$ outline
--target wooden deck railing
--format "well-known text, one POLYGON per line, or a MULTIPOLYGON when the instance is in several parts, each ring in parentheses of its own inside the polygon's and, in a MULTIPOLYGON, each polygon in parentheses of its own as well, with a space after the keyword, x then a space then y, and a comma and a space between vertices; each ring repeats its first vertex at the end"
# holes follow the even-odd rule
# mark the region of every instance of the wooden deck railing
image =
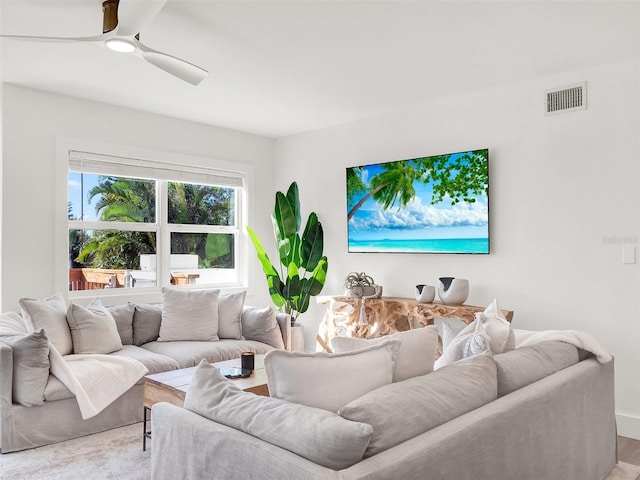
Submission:
MULTIPOLYGON (((124 278, 126 270, 117 269, 70 268, 69 271, 69 291, 94 290, 109 288, 123 288, 125 283, 124 278)), ((171 273, 171 285, 180 285, 195 284, 200 275, 196 273, 171 273)))

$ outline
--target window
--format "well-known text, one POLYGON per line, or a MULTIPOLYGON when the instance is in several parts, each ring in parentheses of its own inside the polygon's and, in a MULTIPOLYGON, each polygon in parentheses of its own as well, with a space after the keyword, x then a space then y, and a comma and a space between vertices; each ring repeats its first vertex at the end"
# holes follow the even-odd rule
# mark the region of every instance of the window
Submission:
POLYGON ((158 287, 164 285, 199 285, 238 286, 242 281, 239 247, 242 205, 244 197, 244 177, 240 174, 196 167, 70 151, 69 156, 68 193, 69 265, 69 291, 122 288, 158 287))

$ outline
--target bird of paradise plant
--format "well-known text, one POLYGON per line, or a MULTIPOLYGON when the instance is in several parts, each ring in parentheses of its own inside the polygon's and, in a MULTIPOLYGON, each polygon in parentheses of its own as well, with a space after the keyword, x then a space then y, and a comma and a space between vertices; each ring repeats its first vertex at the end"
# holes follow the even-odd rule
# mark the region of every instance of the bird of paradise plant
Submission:
POLYGON ((276 192, 274 209, 271 216, 274 230, 274 235, 280 261, 277 268, 270 260, 261 242, 252 228, 247 225, 247 231, 254 246, 263 271, 266 277, 270 295, 275 306, 291 316, 293 324, 300 314, 308 310, 310 298, 320 294, 325 283, 328 266, 327 257, 323 255, 323 229, 314 211, 309 214, 303 233, 300 234, 301 220, 298 184, 293 182, 286 193, 276 192))

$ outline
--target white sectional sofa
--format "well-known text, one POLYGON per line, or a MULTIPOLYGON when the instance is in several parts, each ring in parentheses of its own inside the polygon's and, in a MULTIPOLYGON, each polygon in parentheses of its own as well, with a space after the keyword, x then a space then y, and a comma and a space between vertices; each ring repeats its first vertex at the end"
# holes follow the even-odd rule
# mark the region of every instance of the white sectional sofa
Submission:
MULTIPOLYGON (((616 428, 614 410, 614 360, 594 357, 564 342, 544 342, 493 356, 482 354, 456 362, 430 373, 381 386, 353 400, 335 412, 283 400, 256 397, 238 390, 216 372, 206 371, 190 389, 183 409, 164 402, 153 406, 152 480, 195 479, 245 480, 252 478, 275 480, 365 479, 370 480, 602 480, 616 463, 616 428)), ((335 398, 329 387, 325 385, 325 396, 335 398)), ((281 352, 267 353, 266 366, 270 357, 281 352)))
MULTIPOLYGON (((25 387, 13 379, 24 379, 24 372, 14 370, 30 353, 27 347, 21 346, 22 351, 10 340, 18 337, 0 329, 0 449, 4 453, 31 448, 82 436, 141 421, 143 417, 143 378, 101 412, 91 418, 83 419, 74 394, 57 378, 48 371, 48 361, 44 367, 44 392, 36 397, 37 401, 20 404, 16 389, 25 387)), ((130 304, 107 308, 116 324, 122 347, 108 355, 135 359, 145 366, 148 374, 157 373, 196 365, 203 359, 214 362, 237 358, 245 351, 263 354, 275 348, 290 348, 290 315, 277 313, 270 307, 260 309, 241 305, 241 323, 244 334, 238 338, 221 338, 215 341, 158 341, 162 322, 162 304, 130 304)), ((226 314, 221 308, 221 317, 226 314)))

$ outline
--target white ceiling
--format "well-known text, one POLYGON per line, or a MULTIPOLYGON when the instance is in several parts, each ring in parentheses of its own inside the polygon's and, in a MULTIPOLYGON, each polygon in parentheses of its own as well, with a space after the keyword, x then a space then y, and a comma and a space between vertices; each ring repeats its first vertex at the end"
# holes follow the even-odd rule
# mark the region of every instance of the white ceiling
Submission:
MULTIPOLYGON (((363 1, 263 1, 170 0, 141 34, 141 40, 149 46, 189 61, 209 70, 210 74, 197 88, 175 78, 136 57, 115 53, 91 44, 26 42, 7 39, 0 40, 2 81, 273 137, 279 137, 355 121, 443 96, 484 89, 541 76, 640 56, 640 1, 479 1, 363 1)), ((0 0, 0 34, 52 36, 92 36, 102 33, 101 0, 0 0)))

